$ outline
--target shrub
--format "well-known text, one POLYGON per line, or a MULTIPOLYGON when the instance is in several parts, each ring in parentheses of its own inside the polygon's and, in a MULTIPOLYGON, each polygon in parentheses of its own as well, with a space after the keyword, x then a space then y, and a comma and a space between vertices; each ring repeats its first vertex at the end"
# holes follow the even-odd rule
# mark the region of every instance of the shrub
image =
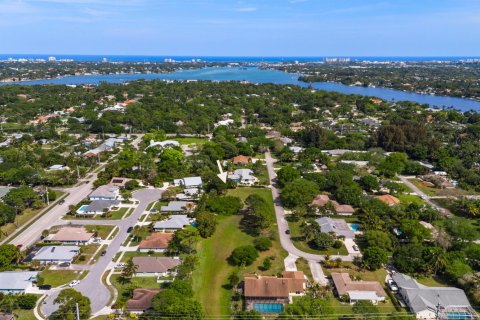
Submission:
POLYGON ((38 296, 31 294, 26 294, 24 295, 19 295, 17 298, 17 303, 18 305, 21 309, 30 310, 34 308, 38 299, 38 296))
POLYGON ((333 244, 332 246, 333 248, 338 249, 342 247, 342 242, 340 240, 336 240, 333 244))
POLYGON ((259 251, 266 251, 272 246, 272 242, 269 238, 265 237, 262 237, 254 239, 254 247, 259 251))
POLYGON ((272 265, 271 261, 272 260, 268 257, 264 259, 261 267, 259 268, 263 271, 265 271, 270 269, 272 265))
POLYGON ((250 265, 257 259, 259 255, 257 250, 254 246, 250 245, 245 245, 247 246, 243 246, 235 248, 232 253, 229 259, 231 263, 231 264, 239 266, 242 265, 246 265, 246 266, 250 265))

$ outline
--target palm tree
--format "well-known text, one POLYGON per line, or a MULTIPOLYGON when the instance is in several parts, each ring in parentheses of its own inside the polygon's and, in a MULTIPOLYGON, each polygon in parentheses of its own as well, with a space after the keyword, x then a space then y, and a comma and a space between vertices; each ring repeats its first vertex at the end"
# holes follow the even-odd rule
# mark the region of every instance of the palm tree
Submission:
POLYGON ((447 265, 448 264, 448 260, 444 250, 441 250, 435 254, 432 260, 432 267, 434 275, 437 275, 437 272, 444 269, 447 265))
POLYGON ((130 258, 122 270, 121 276, 126 279, 132 280, 130 279, 135 275, 138 268, 138 266, 133 262, 132 258, 130 258))

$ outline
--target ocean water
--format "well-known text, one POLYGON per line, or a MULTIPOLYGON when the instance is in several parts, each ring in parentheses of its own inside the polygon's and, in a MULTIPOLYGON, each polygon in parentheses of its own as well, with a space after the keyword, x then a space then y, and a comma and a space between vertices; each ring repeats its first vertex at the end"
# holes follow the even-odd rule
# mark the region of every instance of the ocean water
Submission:
MULTIPOLYGON (((322 61, 326 58, 336 58, 332 56, 327 56, 307 57, 303 56, 271 57, 251 56, 247 57, 243 56, 174 56, 161 55, 159 56, 147 55, 79 55, 57 54, 0 54, 0 60, 6 60, 10 58, 15 59, 25 58, 26 59, 47 59, 52 56, 58 60, 63 59, 72 59, 75 61, 100 61, 104 58, 112 62, 162 62, 166 59, 172 59, 176 61, 191 61, 192 59, 210 62, 243 62, 252 63, 265 62, 269 63, 298 61, 301 62, 313 62, 322 61)), ((467 59, 479 59, 479 57, 457 56, 448 56, 444 57, 440 56, 420 57, 412 57, 392 56, 388 57, 364 56, 344 56, 356 61, 446 61, 455 61, 467 59)))
MULTIPOLYGON (((307 87, 307 84, 298 80, 299 75, 284 72, 276 70, 265 70, 254 67, 213 67, 191 70, 182 70, 170 73, 131 74, 93 75, 71 76, 53 79, 28 81, 11 83, 1 83, 0 85, 39 85, 52 84, 67 85, 98 84, 102 82, 117 83, 122 83, 140 79, 151 80, 159 79, 164 80, 179 80, 183 81, 190 80, 221 81, 247 81, 253 83, 268 83, 288 85, 295 85, 303 87, 307 87)), ((348 94, 356 94, 360 95, 378 97, 388 101, 413 101, 422 104, 427 104, 433 107, 446 108, 451 107, 458 110, 465 111, 473 110, 480 111, 480 102, 467 99, 420 94, 391 89, 349 86, 338 83, 328 82, 312 83, 312 87, 319 90, 333 91, 348 94)))

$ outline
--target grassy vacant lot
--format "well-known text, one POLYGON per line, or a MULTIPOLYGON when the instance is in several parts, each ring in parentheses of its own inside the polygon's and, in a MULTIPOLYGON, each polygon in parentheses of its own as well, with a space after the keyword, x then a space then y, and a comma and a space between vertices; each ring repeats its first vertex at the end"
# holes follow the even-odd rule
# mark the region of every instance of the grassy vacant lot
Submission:
POLYGON ((296 222, 289 221, 289 228, 291 233, 291 237, 292 241, 297 248, 302 251, 315 254, 328 255, 347 255, 348 251, 344 245, 338 249, 332 248, 323 251, 312 248, 303 240, 303 234, 301 230, 301 221, 294 221, 296 222))
POLYGON ((173 140, 177 141, 182 145, 189 145, 194 144, 201 145, 208 141, 208 139, 204 138, 186 137, 179 137, 178 138, 174 138, 170 139, 173 140))
POLYGON ((412 203, 420 205, 424 204, 424 202, 419 196, 413 195, 401 194, 397 196, 401 202, 405 204, 412 203))
POLYGON ((97 244, 89 244, 91 245, 82 246, 81 249, 81 254, 79 257, 83 255, 84 257, 85 255, 85 258, 82 262, 78 257, 75 262, 77 264, 87 264, 87 263, 96 251, 98 249, 99 245, 97 244))
POLYGON ((412 179, 408 179, 409 183, 410 182, 420 189, 421 191, 430 196, 436 196, 440 189, 429 187, 423 185, 421 180, 414 178, 412 179))
POLYGON ((124 283, 121 282, 121 276, 118 274, 113 274, 110 279, 111 282, 115 287, 118 291, 117 301, 114 303, 118 306, 123 306, 130 297, 130 292, 129 294, 128 288, 134 287, 147 288, 160 288, 160 285, 156 281, 156 277, 133 277, 130 282, 124 283))
MULTIPOLYGON (((212 316, 228 315, 230 311, 231 290, 225 287, 228 281, 228 276, 233 272, 239 272, 240 276, 256 273, 267 275, 274 275, 284 270, 284 265, 283 261, 287 254, 284 252, 279 243, 276 225, 272 225, 270 232, 272 232, 274 237, 273 246, 269 251, 261 253, 259 257, 253 265, 241 269, 228 264, 227 260, 234 248, 244 245, 252 244, 254 238, 240 230, 239 225, 241 218, 240 216, 219 216, 217 228, 215 234, 211 237, 200 242, 197 247, 199 263, 193 274, 193 287, 197 298, 203 306, 207 315, 212 316), (276 257, 272 262, 272 269, 265 271, 260 271, 258 268, 266 257, 276 257)), ((257 188, 239 188, 228 191, 228 195, 236 196, 244 200, 252 193, 256 193, 265 198, 270 203, 272 203, 271 212, 273 218, 274 214, 272 198, 270 190, 257 188)))
POLYGON ((53 287, 57 287, 68 283, 77 278, 80 273, 80 271, 67 270, 47 270, 49 269, 42 271, 41 276, 44 280, 44 284, 47 284, 52 286, 53 287))
POLYGON ((105 239, 106 239, 115 226, 103 225, 85 225, 85 228, 90 232, 96 232, 100 238, 105 239))

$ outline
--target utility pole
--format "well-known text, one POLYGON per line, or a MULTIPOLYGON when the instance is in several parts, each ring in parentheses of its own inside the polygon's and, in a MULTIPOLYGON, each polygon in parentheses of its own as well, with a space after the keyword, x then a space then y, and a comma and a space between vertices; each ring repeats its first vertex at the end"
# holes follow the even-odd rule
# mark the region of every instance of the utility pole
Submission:
POLYGON ((49 191, 47 186, 45 186, 46 188, 46 193, 47 205, 49 205, 49 191))
POLYGON ((80 320, 79 307, 78 303, 76 303, 76 320, 80 320))

